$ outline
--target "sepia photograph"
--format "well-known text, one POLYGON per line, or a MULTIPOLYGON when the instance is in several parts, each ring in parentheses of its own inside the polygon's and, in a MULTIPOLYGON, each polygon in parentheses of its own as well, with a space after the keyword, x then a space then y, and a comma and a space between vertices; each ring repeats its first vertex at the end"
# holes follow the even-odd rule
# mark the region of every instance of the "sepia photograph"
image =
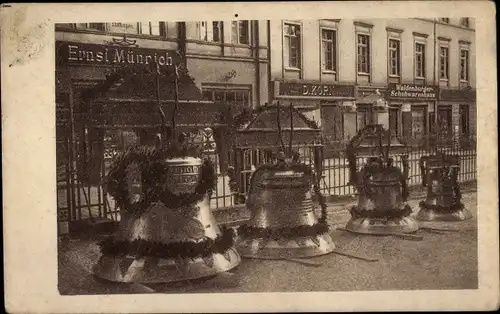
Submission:
POLYGON ((392 19, 242 20, 172 22, 168 21, 77 23, 55 24, 56 123, 59 289, 60 294, 137 293, 142 288, 146 292, 278 292, 440 289, 474 289, 478 287, 477 238, 475 22, 472 17, 392 19))
MULTIPOLYGON (((28 124, 41 124, 53 145, 44 147, 52 157, 41 162, 55 172, 45 179, 54 215, 47 212, 38 223, 48 224, 55 251, 49 260, 56 275, 54 288, 57 297, 120 297, 131 298, 156 297, 182 297, 183 310, 196 296, 217 295, 223 300, 265 293, 328 293, 382 293, 379 302, 395 301, 399 292, 459 293, 484 289, 484 278, 499 258, 490 259, 487 269, 480 262, 486 257, 481 243, 498 244, 498 226, 485 238, 482 220, 497 224, 497 187, 484 182, 497 182, 491 170, 481 170, 481 166, 496 166, 496 154, 491 160, 481 159, 493 148, 480 142, 490 135, 480 129, 495 125, 496 99, 490 99, 490 109, 480 95, 495 82, 486 83, 478 66, 485 51, 477 34, 481 21, 476 12, 450 9, 460 1, 451 1, 433 15, 412 9, 402 16, 338 13, 331 9, 319 15, 290 13, 246 15, 241 9, 225 14, 193 14, 191 19, 137 14, 92 17, 49 20, 42 26, 48 31, 31 58, 50 48, 46 68, 52 72, 40 80, 52 85, 44 90, 50 100, 43 110, 52 118, 37 122, 34 112, 28 124), (480 190, 492 192, 493 202, 481 201, 480 190)), ((26 66, 30 61, 8 59, 2 54, 2 91, 7 71, 26 66)), ((37 27, 28 32, 14 31, 24 46, 37 27)), ((83 305, 100 299, 86 299, 73 310, 85 313, 83 305)), ((420 298, 410 310, 425 308, 425 297, 420 298)), ((219 303, 214 301, 201 312, 217 311, 219 303)), ((29 19, 18 14, 12 20, 19 25, 29 19)), ((247 312, 259 298, 255 295, 247 301, 247 312)), ((320 309, 339 310, 327 301, 320 309)), ((304 307, 279 307, 272 308, 296 311, 304 307)), ((28 157, 40 158, 33 147, 28 157)), ((499 290, 500 282, 493 282, 493 289, 499 290)), ((498 305, 498 298, 484 303, 498 305)), ((377 294, 365 302, 377 302, 377 294)))

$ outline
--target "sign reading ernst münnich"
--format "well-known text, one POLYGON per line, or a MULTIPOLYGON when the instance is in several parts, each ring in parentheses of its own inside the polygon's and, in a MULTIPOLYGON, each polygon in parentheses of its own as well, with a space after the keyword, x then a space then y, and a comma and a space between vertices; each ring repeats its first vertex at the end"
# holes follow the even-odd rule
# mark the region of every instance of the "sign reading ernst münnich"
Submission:
POLYGON ((176 63, 177 56, 175 51, 133 47, 122 47, 118 46, 67 42, 56 42, 56 58, 59 64, 72 65, 139 65, 137 66, 155 64, 162 66, 171 66, 176 63))
POLYGON ((403 99, 426 100, 436 100, 438 96, 439 92, 437 87, 433 86, 418 85, 406 84, 390 84, 387 93, 387 97, 390 99, 403 99))

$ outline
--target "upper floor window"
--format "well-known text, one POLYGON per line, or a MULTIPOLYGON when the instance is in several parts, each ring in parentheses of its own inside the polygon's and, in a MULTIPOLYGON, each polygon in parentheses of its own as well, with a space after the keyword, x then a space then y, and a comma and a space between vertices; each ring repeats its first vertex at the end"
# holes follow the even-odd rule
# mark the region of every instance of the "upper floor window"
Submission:
POLYGON ((443 80, 448 80, 449 78, 449 48, 446 46, 440 46, 440 50, 439 48, 440 54, 439 62, 440 70, 440 79, 443 80))
POLYGON ((418 78, 425 78, 425 45, 426 44, 417 42, 416 44, 415 42, 415 77, 418 78))
POLYGON ((365 34, 357 34, 357 69, 358 73, 367 74, 371 73, 370 72, 370 36, 365 34))
POLYGON ((443 23, 449 23, 449 18, 439 18, 438 20, 443 23))
POLYGON ((470 23, 469 18, 461 18, 460 21, 460 26, 467 27, 467 28, 470 27, 470 23))
POLYGON ((154 35, 161 35, 161 33, 163 33, 161 29, 164 27, 164 23, 158 22, 155 23, 151 22, 139 22, 138 32, 139 34, 154 35))
POLYGON ((105 23, 76 23, 75 26, 76 29, 88 29, 92 30, 105 31, 106 29, 105 23))
POLYGON ((199 39, 203 41, 221 42, 222 22, 220 21, 202 21, 198 23, 199 27, 199 39))
POLYGON ((250 24, 248 20, 243 20, 241 21, 232 21, 232 42, 234 43, 243 44, 247 45, 250 44, 250 24))
POLYGON ((460 48, 460 80, 463 81, 468 82, 469 80, 469 50, 464 48, 460 48))
POLYGON ((336 66, 337 51, 336 38, 336 30, 322 29, 322 48, 323 52, 322 69, 326 71, 331 71, 335 72, 337 67, 336 66))
POLYGON ((394 76, 400 76, 401 61, 400 46, 400 41, 396 39, 389 39, 389 75, 394 76))
POLYGON ((286 23, 284 26, 285 46, 284 47, 284 57, 285 67, 290 68, 294 68, 301 69, 301 32, 300 25, 294 24, 290 24, 286 23))

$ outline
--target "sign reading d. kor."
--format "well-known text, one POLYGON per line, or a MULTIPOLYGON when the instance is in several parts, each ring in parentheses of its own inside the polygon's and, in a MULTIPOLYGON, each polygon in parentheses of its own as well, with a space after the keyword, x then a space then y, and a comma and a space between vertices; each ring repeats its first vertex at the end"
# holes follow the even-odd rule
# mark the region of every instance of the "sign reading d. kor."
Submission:
POLYGON ((409 84, 390 84, 387 93, 387 99, 402 99, 425 100, 436 100, 439 94, 438 87, 434 86, 417 85, 409 84))

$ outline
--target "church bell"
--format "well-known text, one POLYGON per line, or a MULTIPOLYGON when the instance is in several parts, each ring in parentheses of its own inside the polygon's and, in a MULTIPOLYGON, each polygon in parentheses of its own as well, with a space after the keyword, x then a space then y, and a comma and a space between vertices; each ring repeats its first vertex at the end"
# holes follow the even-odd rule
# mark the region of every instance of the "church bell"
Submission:
POLYGON ((101 243, 101 256, 93 270, 95 275, 104 279, 117 282, 142 283, 167 283, 209 277, 236 267, 240 262, 240 256, 234 248, 232 231, 219 228, 209 207, 209 182, 217 177, 209 161, 194 157, 166 158, 155 158, 155 149, 136 148, 130 150, 117 159, 108 176, 108 187, 121 209, 121 218, 117 232, 110 238, 101 243))
POLYGON ((472 214, 466 209, 461 201, 460 187, 458 181, 458 175, 460 168, 460 160, 458 155, 447 155, 442 153, 438 153, 428 156, 423 156, 420 160, 420 167, 423 187, 427 187, 427 196, 425 200, 420 203, 420 210, 417 215, 417 219, 423 221, 459 221, 471 218, 472 214))
POLYGON ((314 182, 314 175, 310 167, 302 163, 279 160, 274 164, 268 164, 258 167, 252 175, 246 205, 250 212, 250 218, 248 222, 238 228, 237 247, 238 252, 244 257, 270 259, 295 258, 301 258, 322 255, 332 252, 335 246, 329 233, 326 219, 318 218, 316 214, 316 205, 311 192, 314 182))
POLYGON ((358 192, 358 204, 351 209, 351 217, 345 228, 352 232, 367 234, 410 233, 417 231, 419 227, 415 219, 411 217, 412 209, 406 202, 409 195, 407 183, 408 163, 408 156, 403 154, 401 158, 403 169, 395 166, 393 157, 389 157, 390 148, 403 148, 401 144, 393 140, 390 134, 380 125, 368 125, 357 134, 351 141, 348 147, 348 159, 350 171, 350 182, 358 192), (358 172, 357 168, 357 157, 366 157, 366 162, 358 172), (357 149, 366 149, 364 154, 356 154, 357 149))

